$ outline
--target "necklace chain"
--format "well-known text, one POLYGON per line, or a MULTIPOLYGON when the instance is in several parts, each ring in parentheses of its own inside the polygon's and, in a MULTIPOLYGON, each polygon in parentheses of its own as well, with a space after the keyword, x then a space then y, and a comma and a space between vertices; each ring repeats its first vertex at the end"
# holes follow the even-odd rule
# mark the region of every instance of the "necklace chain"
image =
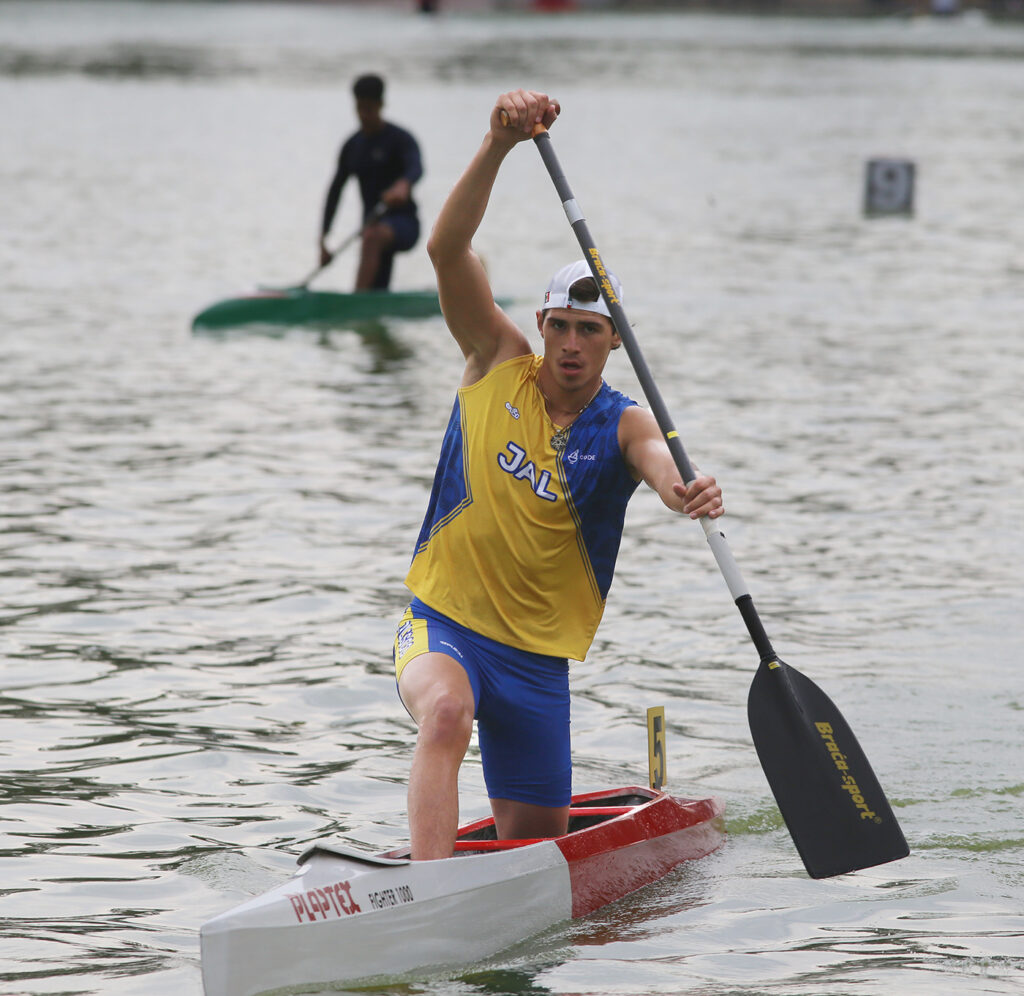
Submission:
MULTIPOLYGON (((596 397, 603 385, 603 381, 600 381, 595 391, 584 405, 574 413, 570 422, 564 426, 556 426, 555 431, 551 437, 550 442, 554 450, 561 455, 564 451, 567 444, 570 429, 577 419, 596 397)), ((536 384, 547 406, 551 407, 551 403, 541 387, 538 379, 536 384)))

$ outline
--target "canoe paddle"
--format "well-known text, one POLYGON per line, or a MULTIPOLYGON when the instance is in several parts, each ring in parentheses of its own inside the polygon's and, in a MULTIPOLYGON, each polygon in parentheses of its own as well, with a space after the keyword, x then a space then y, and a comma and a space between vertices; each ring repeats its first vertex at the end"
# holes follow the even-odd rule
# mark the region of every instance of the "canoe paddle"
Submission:
MULTIPOLYGON (((706 516, 700 520, 717 563, 761 660, 748 694, 748 719, 755 748, 780 810, 807 871, 812 878, 826 878, 906 857, 910 851, 901 829, 861 747, 835 704, 809 679, 780 660, 773 649, 720 526, 706 516)), ((558 160, 547 130, 539 123, 533 129, 534 140, 603 297, 645 395, 684 482, 690 484, 696 476, 623 309, 606 274, 605 266, 558 160)))
POLYGON ((328 259, 316 267, 299 283, 286 287, 271 287, 260 285, 260 289, 285 293, 306 290, 311 281, 316 277, 333 262, 336 257, 358 239, 369 226, 385 214, 388 206, 382 202, 378 202, 365 218, 360 227, 346 238, 335 248, 329 251, 328 259))

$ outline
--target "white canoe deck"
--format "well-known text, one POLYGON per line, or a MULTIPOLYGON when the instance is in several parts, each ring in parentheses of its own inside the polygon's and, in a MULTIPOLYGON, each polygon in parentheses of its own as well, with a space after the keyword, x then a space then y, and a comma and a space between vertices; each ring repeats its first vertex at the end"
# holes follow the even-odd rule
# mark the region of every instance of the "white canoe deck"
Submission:
POLYGON ((317 844, 302 855, 297 873, 283 884, 207 922, 200 931, 205 996, 254 996, 275 991, 386 977, 473 964, 564 920, 585 914, 664 876, 679 863, 706 855, 720 845, 724 836, 723 808, 717 800, 685 800, 634 787, 574 797, 574 830, 561 838, 532 841, 495 841, 492 820, 481 820, 462 828, 456 856, 436 861, 409 861, 407 848, 372 856, 343 847, 317 844))

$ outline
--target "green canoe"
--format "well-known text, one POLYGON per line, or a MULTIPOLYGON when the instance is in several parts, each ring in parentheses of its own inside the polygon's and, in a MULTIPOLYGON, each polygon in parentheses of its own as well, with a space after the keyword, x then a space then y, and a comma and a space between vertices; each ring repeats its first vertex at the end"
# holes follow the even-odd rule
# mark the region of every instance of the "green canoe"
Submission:
POLYGON ((347 293, 316 291, 300 288, 262 290, 246 295, 216 302, 196 315, 192 323, 192 329, 220 329, 249 324, 300 325, 339 325, 388 317, 411 318, 424 318, 441 315, 437 292, 433 290, 387 292, 373 291, 347 293))

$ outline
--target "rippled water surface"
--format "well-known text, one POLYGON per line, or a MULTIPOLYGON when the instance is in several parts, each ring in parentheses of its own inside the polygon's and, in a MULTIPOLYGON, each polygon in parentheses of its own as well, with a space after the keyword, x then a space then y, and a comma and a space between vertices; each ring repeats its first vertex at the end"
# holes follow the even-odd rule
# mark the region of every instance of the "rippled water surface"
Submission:
MULTIPOLYGON (((200 307, 260 282, 292 282, 311 269, 320 205, 340 138, 354 126, 347 87, 357 72, 378 69, 390 79, 388 113, 420 136, 428 171, 418 198, 428 222, 477 144, 495 93, 525 83, 557 93, 565 111, 552 135, 598 243, 626 285, 628 311, 692 458, 727 487, 729 539, 778 651, 831 695, 856 731, 903 823, 913 854, 902 862, 819 883, 806 878, 755 758, 744 709, 756 658, 697 525, 670 519, 647 491, 634 500, 606 617, 589 659, 573 668, 576 789, 645 781, 644 709, 667 706, 672 788, 725 799, 730 837, 724 850, 583 921, 560 927, 485 966, 383 990, 427 994, 765 994, 1018 993, 1024 985, 1024 780, 1021 776, 1024 308, 1024 29, 977 20, 799 21, 610 13, 557 17, 447 13, 423 20, 404 5, 56 3, 0 1, 0 183, 4 237, 0 242, 0 749, 4 753, 0 991, 13 994, 199 995, 199 924, 289 874, 300 849, 325 835, 377 850, 405 839, 404 788, 414 730, 394 695, 389 642, 406 597, 402 583, 461 364, 440 320, 201 338, 189 326, 200 307), (908 218, 863 218, 864 163, 874 156, 906 156, 917 164, 916 214, 908 218)), ((577 250, 539 158, 524 145, 507 164, 477 244, 512 315, 528 325, 547 275, 577 250)), ((398 262, 396 287, 431 285, 423 246, 398 262)), ((472 756, 462 778, 464 817, 486 812, 479 767, 472 756)), ((625 356, 614 356, 608 379, 638 394, 625 356)), ((337 261, 321 286, 348 287, 353 258, 337 261)), ((337 225, 339 236, 357 223, 350 190, 337 225)))

